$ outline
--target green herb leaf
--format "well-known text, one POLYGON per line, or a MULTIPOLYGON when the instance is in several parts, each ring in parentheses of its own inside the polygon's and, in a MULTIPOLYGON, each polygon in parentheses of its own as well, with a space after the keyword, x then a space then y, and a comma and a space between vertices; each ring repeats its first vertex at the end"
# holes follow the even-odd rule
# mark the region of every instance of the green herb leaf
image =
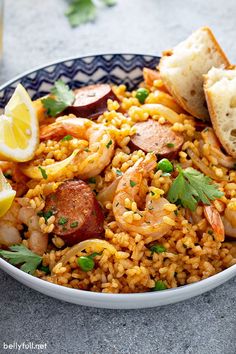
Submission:
POLYGON ((46 109, 48 114, 53 117, 59 114, 60 113, 73 103, 75 97, 73 91, 69 89, 69 86, 65 84, 62 80, 59 80, 55 82, 54 86, 51 90, 51 95, 52 93, 53 97, 48 97, 41 100, 41 101, 43 105, 46 109))
POLYGON ((211 179, 198 171, 190 167, 184 170, 179 166, 178 168, 179 174, 172 184, 172 185, 168 193, 168 200, 172 203, 180 203, 183 207, 188 208, 192 211, 195 211, 198 203, 200 201, 205 204, 209 205, 211 200, 219 198, 224 194, 218 190, 218 186, 215 184, 213 184, 211 179))
POLYGON ((34 253, 27 248, 22 244, 18 245, 15 245, 10 247, 10 251, 0 250, 0 256, 1 256, 8 260, 10 264, 16 265, 20 265, 21 263, 20 269, 25 272, 30 274, 34 274, 35 271, 42 260, 42 257, 34 253))
POLYGON ((47 174, 45 169, 44 169, 40 166, 38 167, 40 171, 43 178, 46 179, 48 178, 47 174))
POLYGON ((106 145, 107 148, 109 149, 109 148, 112 144, 112 140, 110 140, 106 145))
POLYGON ((224 193, 218 190, 218 186, 216 184, 212 184, 212 179, 207 176, 194 169, 189 167, 190 168, 185 169, 184 171, 184 175, 187 180, 188 178, 188 180, 190 184, 196 191, 200 200, 205 204, 210 204, 210 200, 214 200, 214 199, 222 197, 224 193))
POLYGON ((133 187, 136 185, 136 184, 137 183, 132 180, 130 180, 130 186, 133 187))
POLYGON ((152 253, 157 253, 159 254, 165 252, 166 252, 166 248, 163 246, 159 244, 156 244, 152 246, 151 245, 150 250, 152 255, 154 254, 152 253))
POLYGON ((53 211, 51 210, 49 210, 45 212, 43 211, 38 212, 37 215, 41 217, 44 217, 45 221, 47 222, 49 218, 53 215, 53 211))
POLYGON ((78 225, 78 221, 75 221, 71 223, 70 226, 72 228, 76 228, 78 225))
POLYGON ((87 22, 92 21, 95 19, 96 15, 96 7, 93 2, 92 0, 72 0, 70 5, 68 9, 65 14, 67 16, 71 26, 75 27, 87 22))
POLYGON ((168 143, 165 145, 169 148, 172 148, 176 145, 172 143, 168 143))
POLYGON ((64 217, 60 217, 58 221, 59 226, 60 225, 64 225, 68 222, 68 218, 64 217))
POLYGON ((61 140, 62 141, 68 141, 73 139, 74 138, 70 135, 68 135, 64 136, 61 140))
POLYGON ((67 106, 64 102, 61 102, 54 99, 54 98, 49 97, 47 98, 41 100, 41 101, 44 107, 47 111, 48 115, 54 117, 63 111, 67 106))

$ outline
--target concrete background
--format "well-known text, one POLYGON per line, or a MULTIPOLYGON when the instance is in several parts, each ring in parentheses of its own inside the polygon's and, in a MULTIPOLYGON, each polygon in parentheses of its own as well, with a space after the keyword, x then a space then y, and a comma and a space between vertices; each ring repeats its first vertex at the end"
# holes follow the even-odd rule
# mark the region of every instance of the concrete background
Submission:
MULTIPOLYGON (((236 354, 236 278, 213 291, 193 299, 174 305, 144 310, 122 311, 95 309, 72 305, 49 298, 27 288, 0 271, 0 353, 16 353, 16 350, 3 350, 3 343, 23 342, 48 343, 45 351, 17 351, 22 353, 49 353, 118 354, 147 354, 151 353, 170 354, 236 354)), ((4 43, 4 55, 0 69, 0 84, 24 71, 60 58, 91 53, 124 52, 159 54, 187 36, 192 30, 206 24, 212 27, 217 37, 231 60, 236 62, 236 0, 187 0, 118 0, 118 5, 113 8, 100 9, 96 22, 72 30, 63 14, 66 7, 66 0, 6 0, 5 4, 4 43)))

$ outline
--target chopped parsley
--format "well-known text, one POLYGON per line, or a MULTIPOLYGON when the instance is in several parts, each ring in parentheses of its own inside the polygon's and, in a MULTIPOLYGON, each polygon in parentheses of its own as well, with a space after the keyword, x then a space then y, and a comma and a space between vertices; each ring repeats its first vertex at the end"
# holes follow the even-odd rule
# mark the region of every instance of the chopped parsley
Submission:
POLYGON ((166 252, 166 248, 163 246, 159 244, 156 244, 152 246, 151 245, 150 250, 152 255, 155 253, 161 254, 160 253, 166 252))
POLYGON ((42 211, 38 212, 37 215, 41 217, 44 217, 45 221, 47 222, 49 218, 53 215, 53 211, 51 210, 47 210, 49 211, 44 211, 46 212, 42 211))
POLYGON ((176 145, 172 143, 168 143, 165 145, 169 148, 172 148, 176 145))
POLYGON ((74 138, 70 135, 68 135, 64 136, 61 140, 62 141, 68 141, 73 139, 74 138))
POLYGON ((132 180, 130 180, 130 186, 133 187, 137 184, 137 183, 132 180))
POLYGON ((79 224, 78 221, 75 221, 71 223, 70 226, 72 228, 76 228, 78 225, 79 224))
POLYGON ((44 169, 40 166, 38 167, 40 171, 43 178, 43 179, 47 179, 48 177, 45 169, 44 169))
POLYGON ((68 218, 64 217, 60 217, 58 221, 59 226, 60 225, 64 225, 68 222, 68 218))
POLYGON ((112 144, 112 140, 110 140, 106 145, 107 148, 109 149, 109 148, 112 144))

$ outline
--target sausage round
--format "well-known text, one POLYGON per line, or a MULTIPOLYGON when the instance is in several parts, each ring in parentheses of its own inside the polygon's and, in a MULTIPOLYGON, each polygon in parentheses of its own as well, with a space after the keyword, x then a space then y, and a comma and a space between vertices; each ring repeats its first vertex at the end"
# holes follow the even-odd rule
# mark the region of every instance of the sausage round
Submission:
POLYGON ((97 84, 95 85, 91 85, 84 87, 78 89, 74 91, 75 95, 75 100, 72 106, 69 106, 66 110, 66 114, 72 113, 78 117, 88 118, 95 119, 107 110, 107 100, 110 99, 114 100, 118 100, 111 88, 110 84, 97 84))
POLYGON ((183 136, 175 132, 171 128, 171 124, 167 123, 165 124, 161 124, 156 121, 150 119, 144 122, 139 122, 134 125, 136 129, 136 134, 131 137, 130 147, 134 150, 142 149, 145 152, 153 152, 159 156, 162 157, 174 158, 180 149, 184 141, 183 136))
POLYGON ((65 182, 59 186, 55 193, 49 195, 46 199, 46 205, 45 210, 46 212, 51 211, 55 217, 55 226, 53 232, 54 233, 59 236, 69 245, 73 245, 83 240, 91 238, 97 238, 102 236, 104 232, 103 224, 104 218, 102 209, 90 187, 82 180, 71 180, 65 182))

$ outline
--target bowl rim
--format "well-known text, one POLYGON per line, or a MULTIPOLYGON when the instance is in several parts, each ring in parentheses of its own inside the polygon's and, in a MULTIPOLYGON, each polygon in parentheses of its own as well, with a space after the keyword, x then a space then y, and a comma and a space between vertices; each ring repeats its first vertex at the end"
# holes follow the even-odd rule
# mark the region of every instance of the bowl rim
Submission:
POLYGON ((105 53, 95 54, 91 53, 84 55, 78 56, 74 56, 66 57, 48 62, 47 63, 36 66, 17 75, 5 82, 4 84, 0 85, 0 91, 1 91, 10 85, 24 77, 32 74, 40 70, 45 69, 53 65, 55 65, 60 64, 64 62, 71 61, 79 59, 84 59, 94 57, 112 56, 116 55, 120 56, 125 55, 129 56, 128 55, 144 57, 150 57, 158 59, 162 58, 158 55, 138 53, 119 52, 121 53, 113 52, 115 53, 105 53))
MULTIPOLYGON (((217 282, 219 284, 224 281, 224 278, 236 276, 236 264, 218 273, 207 278, 194 283, 181 286, 160 291, 154 291, 139 293, 118 293, 120 294, 95 292, 85 290, 70 288, 65 286, 52 283, 24 272, 15 266, 7 262, 7 261, 0 257, 0 269, 1 269, 11 275, 14 274, 17 280, 23 279, 27 284, 31 283, 40 288, 41 285, 51 291, 63 295, 70 296, 76 295, 79 297, 85 297, 89 300, 107 300, 116 302, 118 300, 124 300, 135 301, 140 300, 143 298, 148 298, 148 300, 164 299, 168 295, 174 294, 177 297, 185 294, 187 290, 194 292, 196 290, 202 287, 202 288, 213 285, 217 282)), ((96 54, 90 53, 86 55, 67 57, 49 62, 43 65, 37 66, 20 74, 15 76, 0 86, 0 92, 8 86, 14 83, 24 77, 32 74, 42 69, 68 61, 71 61, 79 59, 84 59, 92 57, 98 57, 116 55, 126 55, 150 57, 160 59, 160 56, 151 54, 132 53, 123 52, 119 53, 113 52, 115 53, 104 53, 96 54)))
POLYGON ((135 301, 144 298, 148 297, 149 300, 156 299, 158 297, 163 299, 166 296, 175 294, 177 297, 185 294, 187 290, 194 292, 199 288, 202 288, 213 285, 217 282, 220 286, 220 282, 224 280, 225 277, 230 276, 236 276, 236 264, 218 273, 207 278, 191 284, 187 284, 176 288, 172 288, 160 291, 154 291, 139 293, 120 293, 116 294, 112 293, 104 293, 78 289, 66 287, 66 286, 55 284, 24 272, 18 268, 12 265, 2 258, 0 258, 0 269, 6 270, 8 274, 15 274, 15 279, 20 280, 21 277, 25 282, 34 284, 35 285, 42 285, 53 292, 57 293, 58 292, 70 296, 77 295, 79 298, 79 295, 85 297, 89 300, 97 299, 104 300, 108 300, 114 299, 114 301, 119 300, 124 300, 135 301))

